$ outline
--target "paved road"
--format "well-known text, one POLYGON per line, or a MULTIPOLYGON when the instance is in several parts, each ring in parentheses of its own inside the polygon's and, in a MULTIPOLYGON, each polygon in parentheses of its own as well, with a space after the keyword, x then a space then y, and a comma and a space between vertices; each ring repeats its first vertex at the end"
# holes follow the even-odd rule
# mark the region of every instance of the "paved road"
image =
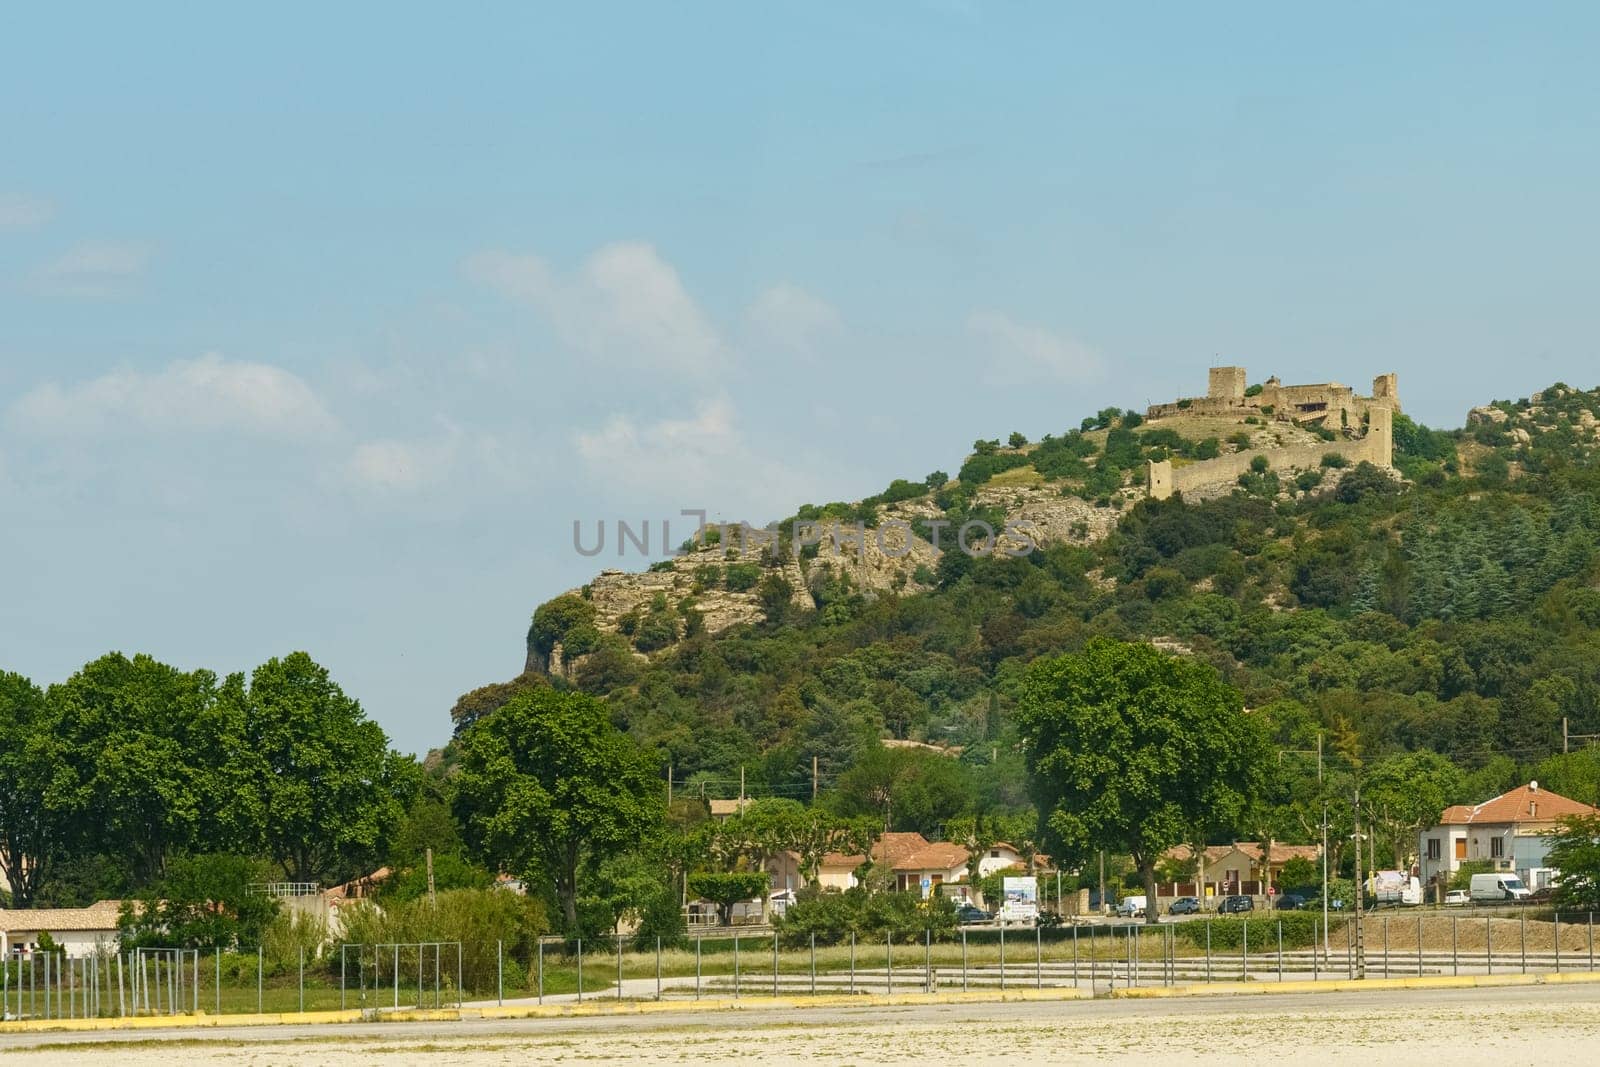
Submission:
POLYGON ((1345 1020, 1404 1012, 1429 1017, 1471 1017, 1487 1008, 1531 1022, 1530 1013, 1542 1012, 1594 1019, 1600 1026, 1600 986, 1540 986, 1479 989, 1419 990, 1132 1001, 1115 1000, 872 1007, 772 1008, 748 1007, 735 1012, 679 1012, 663 1015, 615 1015, 569 1019, 479 1020, 439 1023, 378 1023, 0 1035, 0 1051, 51 1049, 67 1052, 76 1044, 126 1044, 133 1049, 157 1049, 165 1042, 182 1042, 187 1053, 209 1044, 269 1048, 286 1043, 357 1043, 380 1040, 388 1052, 409 1043, 446 1041, 468 1047, 500 1040, 551 1041, 588 1035, 627 1035, 647 1040, 651 1034, 748 1033, 774 1027, 812 1032, 873 1028, 957 1030, 977 1026, 989 1031, 1022 1031, 1069 1022, 1080 1025, 1138 1023, 1143 1032, 1158 1032, 1166 1024, 1177 1034, 1186 1022, 1203 1023, 1207 1018, 1327 1020, 1328 1027, 1342 1026, 1345 1020))

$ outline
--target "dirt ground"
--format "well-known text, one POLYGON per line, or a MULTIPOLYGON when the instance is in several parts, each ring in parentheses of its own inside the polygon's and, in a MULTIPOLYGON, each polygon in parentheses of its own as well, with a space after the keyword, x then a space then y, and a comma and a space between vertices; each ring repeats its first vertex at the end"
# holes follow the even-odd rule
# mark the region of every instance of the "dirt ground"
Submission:
POLYGON ((1376 1056, 1450 1063, 1452 1067, 1590 1061, 1600 1039, 1600 988, 1554 987, 1286 997, 1187 1001, 1002 1004, 695 1017, 695 1021, 618 1019, 568 1023, 522 1023, 496 1029, 459 1023, 418 1031, 331 1032, 286 1040, 244 1033, 212 1039, 8 1047, 10 1061, 35 1067, 111 1060, 123 1067, 167 1067, 177 1063, 355 1065, 429 1060, 470 1065, 545 1063, 761 1063, 766 1067, 820 1063, 903 1064, 937 1062, 984 1064, 1118 1062, 1128 1064, 1194 1064, 1197 1050, 1227 1048, 1229 1062, 1271 1061, 1369 1067, 1376 1056))

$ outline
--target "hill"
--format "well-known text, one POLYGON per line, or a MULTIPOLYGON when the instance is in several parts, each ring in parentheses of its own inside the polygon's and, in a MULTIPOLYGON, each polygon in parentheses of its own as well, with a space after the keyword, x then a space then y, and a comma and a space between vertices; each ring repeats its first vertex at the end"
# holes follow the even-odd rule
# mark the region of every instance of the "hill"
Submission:
MULTIPOLYGON (((1211 662, 1268 721, 1285 751, 1312 749, 1319 731, 1349 760, 1372 764, 1428 752, 1447 762, 1451 797, 1483 799, 1542 763, 1541 781, 1586 801, 1600 800, 1600 773, 1561 753, 1564 734, 1600 734, 1600 470, 1595 469, 1600 393, 1558 384, 1526 398, 1475 407, 1460 430, 1429 430, 1394 410, 1392 469, 1327 453, 1315 465, 1283 466, 1281 457, 1360 436, 1359 418, 1338 429, 1257 407, 1230 416, 1174 410, 1169 418, 1108 409, 1040 442, 979 440, 956 474, 897 481, 869 500, 801 507, 760 544, 733 530, 706 529, 678 558, 639 574, 607 572, 535 611, 522 678, 465 696, 455 710, 458 729, 523 684, 552 684, 606 696, 616 723, 665 755, 681 788, 795 796, 823 787, 860 792, 840 806, 874 811, 907 761, 938 759, 955 767, 953 780, 893 806, 892 826, 936 833, 955 816, 1023 811, 1022 775, 1008 720, 1023 667, 1034 657, 1078 649, 1095 634, 1155 642, 1211 662), (1211 491, 1152 500, 1146 480, 1156 464, 1208 461, 1235 455, 1242 473, 1211 491), (953 547, 953 532, 980 521, 1000 534, 997 552, 968 554, 953 547), (883 739, 924 742, 950 754, 900 747, 883 757, 883 739)), ((1295 820, 1288 782, 1278 821, 1295 820)), ((1398 824, 1384 847, 1401 847, 1398 824)))

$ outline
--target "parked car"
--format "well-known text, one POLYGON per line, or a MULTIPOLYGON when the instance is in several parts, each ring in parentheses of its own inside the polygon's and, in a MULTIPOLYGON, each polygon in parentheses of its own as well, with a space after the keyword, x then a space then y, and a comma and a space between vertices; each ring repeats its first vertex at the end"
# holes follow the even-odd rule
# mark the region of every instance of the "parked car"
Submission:
POLYGON ((1231 895, 1223 898, 1217 909, 1219 913, 1224 914, 1250 912, 1254 910, 1254 902, 1252 897, 1244 895, 1231 895))
POLYGON ((988 922, 992 920, 993 916, 990 912, 970 904, 959 906, 956 912, 956 921, 961 925, 988 922))
POLYGON ((1130 895, 1122 899, 1117 905, 1116 913, 1119 917, 1128 918, 1139 917, 1145 915, 1147 907, 1147 897, 1143 895, 1130 895))
POLYGON ((1464 906, 1469 904, 1471 900, 1469 891, 1464 889, 1447 890, 1442 903, 1446 906, 1464 906))
POLYGON ((1305 905, 1305 898, 1297 894, 1281 894, 1276 897, 1274 905, 1277 910, 1299 910, 1305 905))
POLYGON ((1198 914, 1201 909, 1199 898, 1191 896, 1177 897, 1169 907, 1169 914, 1175 915, 1198 914))

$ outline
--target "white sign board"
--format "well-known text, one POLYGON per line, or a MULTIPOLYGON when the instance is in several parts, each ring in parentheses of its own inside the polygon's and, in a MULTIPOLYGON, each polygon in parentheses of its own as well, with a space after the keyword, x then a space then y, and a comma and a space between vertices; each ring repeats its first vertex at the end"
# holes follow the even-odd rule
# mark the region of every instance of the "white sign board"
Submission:
POLYGON ((1031 924, 1038 920, 1038 887, 1037 878, 1033 876, 1004 876, 1003 881, 1003 901, 998 919, 1003 923, 1018 923, 1031 924))

